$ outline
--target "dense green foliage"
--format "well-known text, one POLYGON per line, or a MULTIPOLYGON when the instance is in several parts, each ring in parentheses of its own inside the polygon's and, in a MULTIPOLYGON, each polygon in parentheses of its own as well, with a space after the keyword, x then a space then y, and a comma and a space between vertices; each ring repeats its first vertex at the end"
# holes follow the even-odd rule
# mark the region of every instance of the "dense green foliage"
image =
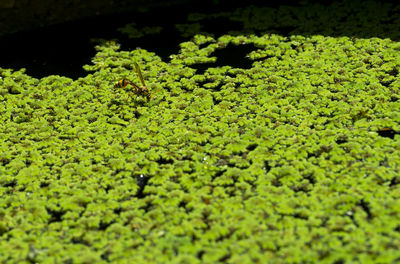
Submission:
POLYGON ((262 35, 226 35, 216 38, 199 34, 181 45, 180 53, 172 55, 169 64, 146 50, 121 51, 115 42, 100 44, 92 65, 85 66, 92 74, 77 80, 56 76, 34 79, 20 71, 0 69, 0 263, 312 263, 393 263, 400 260, 400 138, 397 134, 400 118, 400 43, 389 39, 291 35, 287 37, 267 33, 262 35), (250 69, 223 67, 209 68, 202 74, 197 73, 190 65, 214 61, 213 52, 229 45, 255 44, 256 49, 248 55, 254 62, 250 69), (115 81, 124 78, 140 83, 133 71, 134 62, 138 62, 154 98, 148 102, 126 89, 114 88, 115 81))

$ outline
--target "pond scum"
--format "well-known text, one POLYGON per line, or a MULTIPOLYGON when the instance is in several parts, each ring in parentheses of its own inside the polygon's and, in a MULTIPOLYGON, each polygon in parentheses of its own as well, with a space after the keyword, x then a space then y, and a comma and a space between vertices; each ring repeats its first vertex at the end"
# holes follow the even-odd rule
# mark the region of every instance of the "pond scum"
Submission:
POLYGON ((261 35, 225 35, 218 37, 198 35, 180 45, 181 49, 167 64, 155 54, 139 48, 129 52, 120 50, 118 44, 111 41, 99 46, 92 65, 84 66, 93 73, 77 80, 55 75, 36 80, 20 71, 0 69, 0 263, 391 263, 400 262, 400 138, 397 134, 400 118, 400 43, 389 39, 338 37, 265 34, 261 35), (199 75, 190 65, 215 61, 212 52, 228 45, 252 44, 257 48, 248 55, 253 61, 252 68, 211 67, 199 75), (140 66, 149 91, 159 90, 150 101, 131 93, 128 86, 123 89, 113 85, 122 78, 141 83, 133 69, 136 61, 140 66))

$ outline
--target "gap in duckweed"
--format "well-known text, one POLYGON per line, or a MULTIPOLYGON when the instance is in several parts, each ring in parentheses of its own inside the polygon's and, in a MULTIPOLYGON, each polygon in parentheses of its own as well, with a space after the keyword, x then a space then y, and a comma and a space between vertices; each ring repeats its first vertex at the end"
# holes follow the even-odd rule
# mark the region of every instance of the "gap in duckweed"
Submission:
POLYGON ((63 214, 64 216, 66 212, 60 209, 54 209, 46 208, 47 212, 50 215, 50 219, 48 221, 49 225, 51 223, 58 222, 62 222, 62 220, 63 214))
POLYGON ((136 197, 140 199, 141 198, 145 197, 144 193, 144 189, 148 183, 149 177, 146 176, 142 174, 136 176, 136 181, 138 185, 139 188, 136 194, 136 197))
POLYGON ((196 69, 198 74, 202 74, 208 69, 214 67, 218 67, 229 66, 233 68, 251 69, 253 61, 246 57, 249 53, 257 49, 253 44, 245 44, 237 45, 229 44, 228 46, 217 50, 213 52, 210 56, 216 56, 216 62, 210 63, 198 63, 190 65, 190 67, 196 69))
POLYGON ((378 135, 382 137, 386 137, 392 139, 394 139, 395 135, 399 135, 400 133, 396 131, 391 128, 384 128, 382 129, 381 129, 377 131, 378 135))
POLYGON ((400 184, 400 177, 398 176, 396 176, 392 178, 390 182, 389 186, 392 187, 397 185, 400 184))

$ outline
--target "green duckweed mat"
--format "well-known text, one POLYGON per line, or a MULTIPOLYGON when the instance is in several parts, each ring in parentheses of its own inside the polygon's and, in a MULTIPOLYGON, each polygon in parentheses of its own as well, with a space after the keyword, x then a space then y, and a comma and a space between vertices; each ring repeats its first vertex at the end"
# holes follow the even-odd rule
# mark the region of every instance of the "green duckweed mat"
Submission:
POLYGON ((0 68, 0 263, 352 263, 400 263, 400 138, 398 134, 400 130, 400 43, 387 38, 360 38, 348 36, 298 35, 283 36, 276 34, 211 36, 199 34, 182 44, 180 52, 171 56, 171 62, 165 63, 155 54, 139 48, 132 51, 122 51, 116 42, 110 41, 98 46, 92 65, 84 66, 93 73, 77 80, 55 75, 36 80, 20 71, 0 68), (252 44, 257 48, 247 56, 254 61, 251 68, 211 67, 199 75, 190 65, 215 61, 214 51, 229 45, 252 44), (115 82, 123 78, 141 84, 133 69, 135 61, 141 66, 145 81, 152 92, 152 101, 136 96, 128 85, 125 89, 114 87, 115 82))

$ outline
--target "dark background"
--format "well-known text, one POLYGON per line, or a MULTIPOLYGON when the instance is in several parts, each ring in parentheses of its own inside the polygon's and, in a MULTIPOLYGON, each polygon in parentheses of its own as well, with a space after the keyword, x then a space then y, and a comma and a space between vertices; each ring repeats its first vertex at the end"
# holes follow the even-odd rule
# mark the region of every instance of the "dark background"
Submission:
MULTIPOLYGON (((179 51, 179 43, 191 38, 184 38, 176 31, 175 24, 188 23, 187 16, 191 12, 210 13, 232 11, 237 8, 252 5, 259 7, 266 6, 276 8, 276 10, 285 5, 294 7, 291 15, 299 21, 291 25, 277 25, 273 28, 269 27, 264 31, 255 32, 256 34, 271 33, 284 35, 299 34, 306 35, 319 34, 333 36, 363 37, 368 38, 373 37, 388 38, 399 41, 397 33, 400 26, 400 11, 399 4, 395 1, 370 1, 374 6, 373 13, 369 14, 371 18, 364 19, 364 10, 329 10, 330 18, 326 20, 321 15, 317 14, 313 17, 305 17, 300 12, 296 15, 296 6, 318 3, 322 6, 327 6, 336 1, 271 1, 253 0, 249 1, 221 0, 204 0, 200 1, 178 0, 166 1, 144 0, 88 0, 84 1, 72 0, 61 1, 51 0, 0 0, 0 67, 15 69, 26 68, 26 73, 38 78, 54 74, 69 77, 76 79, 87 75, 82 66, 90 63, 91 59, 95 54, 93 39, 117 39, 121 45, 121 49, 130 50, 141 47, 154 52, 161 57, 164 61, 168 61, 168 56, 179 51), (163 26, 164 30, 161 34, 149 38, 131 39, 120 33, 116 29, 134 21, 138 27, 145 26, 163 26), (389 14, 381 15, 378 7, 388 3, 394 5, 389 14), (385 24, 392 24, 397 30, 391 31, 384 28, 385 24), (337 12, 341 19, 333 22, 334 28, 330 19, 335 18, 337 12), (358 23, 359 18, 364 22, 358 23)), ((217 36, 232 30, 239 32, 243 29, 241 24, 226 20, 210 20, 201 22, 204 29, 217 36)), ((354 1, 355 6, 364 1, 354 1)))

